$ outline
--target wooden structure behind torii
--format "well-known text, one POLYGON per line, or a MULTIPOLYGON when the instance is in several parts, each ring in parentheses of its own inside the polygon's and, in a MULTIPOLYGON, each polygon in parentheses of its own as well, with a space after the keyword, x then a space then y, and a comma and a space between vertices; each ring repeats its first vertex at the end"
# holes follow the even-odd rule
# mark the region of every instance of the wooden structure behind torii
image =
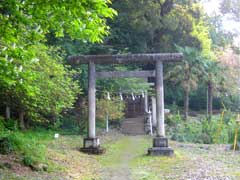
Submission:
POLYGON ((168 142, 165 136, 164 119, 164 99, 163 76, 163 62, 172 62, 181 61, 184 56, 180 53, 155 53, 153 54, 133 54, 111 55, 86 55, 72 56, 68 58, 69 62, 73 65, 80 64, 88 64, 88 137, 84 139, 84 145, 82 151, 90 153, 101 153, 102 151, 99 140, 96 136, 95 124, 96 106, 96 78, 126 77, 137 77, 142 78, 153 77, 155 76, 156 99, 156 103, 157 127, 157 134, 153 141, 153 147, 149 149, 148 153, 152 155, 171 155, 174 151, 168 147, 168 142), (96 72, 96 64, 128 64, 131 63, 140 63, 138 64, 150 63, 155 64, 155 71, 135 71, 119 72, 115 71, 111 72, 96 72))

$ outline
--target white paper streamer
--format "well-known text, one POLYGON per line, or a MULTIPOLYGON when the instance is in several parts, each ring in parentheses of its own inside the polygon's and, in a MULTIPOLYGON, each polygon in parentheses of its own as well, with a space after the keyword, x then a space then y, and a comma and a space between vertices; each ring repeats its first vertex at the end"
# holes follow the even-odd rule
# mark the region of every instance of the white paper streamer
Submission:
POLYGON ((121 91, 119 94, 120 96, 120 100, 123 101, 123 97, 121 91))
POLYGON ((110 100, 111 100, 110 95, 109 91, 108 93, 107 91, 107 99, 110 100))
POLYGON ((132 97, 132 100, 135 101, 135 97, 133 93, 131 93, 132 97))

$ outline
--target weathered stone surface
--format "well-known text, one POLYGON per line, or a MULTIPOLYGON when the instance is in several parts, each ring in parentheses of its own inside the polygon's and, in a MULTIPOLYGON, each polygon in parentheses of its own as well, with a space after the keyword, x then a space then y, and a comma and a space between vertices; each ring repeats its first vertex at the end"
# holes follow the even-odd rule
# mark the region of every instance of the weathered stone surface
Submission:
POLYGON ((173 149, 168 146, 168 139, 165 137, 159 136, 161 137, 157 137, 153 138, 153 147, 148 149, 148 155, 157 156, 170 156, 174 154, 174 153, 173 149))
POLYGON ((101 147, 100 148, 100 143, 99 138, 84 138, 84 141, 83 146, 84 147, 80 148, 80 152, 81 151, 85 153, 92 154, 101 154, 105 153, 105 149, 101 147))
POLYGON ((105 148, 103 148, 99 146, 100 147, 94 147, 84 148, 86 147, 80 148, 80 151, 88 154, 94 154, 98 155, 102 154, 106 152, 105 148))
POLYGON ((124 63, 154 63, 157 61, 164 61, 168 62, 175 61, 181 61, 183 58, 183 54, 181 53, 154 53, 150 54, 129 54, 109 55, 82 55, 72 56, 68 58, 68 61, 72 64, 85 64, 90 62, 88 61, 92 61, 95 63, 104 64, 111 63, 115 64, 124 63))
POLYGON ((151 147, 153 148, 149 148, 148 151, 148 155, 155 156, 172 156, 174 154, 174 150, 172 148, 168 147, 151 147))
POLYGON ((100 142, 99 138, 84 138, 83 147, 86 148, 96 148, 100 146, 100 142))
POLYGON ((168 147, 168 139, 165 137, 157 137, 153 138, 153 147, 168 147))

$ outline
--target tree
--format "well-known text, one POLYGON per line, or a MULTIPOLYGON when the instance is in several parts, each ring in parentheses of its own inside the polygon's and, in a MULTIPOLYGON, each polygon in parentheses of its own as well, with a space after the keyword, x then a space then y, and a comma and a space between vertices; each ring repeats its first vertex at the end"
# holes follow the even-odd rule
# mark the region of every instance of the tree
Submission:
POLYGON ((214 15, 212 16, 208 16, 206 17, 206 21, 209 27, 209 32, 212 42, 212 48, 213 50, 217 50, 228 47, 229 46, 233 45, 234 37, 237 35, 227 31, 223 28, 222 16, 218 15, 214 15))
POLYGON ((221 3, 220 9, 223 14, 227 14, 231 16, 235 21, 240 21, 240 0, 222 0, 221 3))
POLYGON ((201 23, 199 20, 202 11, 200 5, 191 0, 184 1, 166 0, 156 1, 148 0, 144 1, 128 0, 123 0, 121 1, 113 1, 112 7, 118 11, 119 15, 113 21, 109 20, 109 23, 111 35, 105 40, 104 46, 108 49, 110 53, 129 52, 135 53, 154 52, 172 52, 175 50, 174 43, 183 46, 188 46, 201 47, 201 43, 207 42, 209 41, 201 41, 199 38, 198 33, 202 34, 201 31, 197 31, 196 27, 201 23), (195 27, 196 33, 193 33, 195 27))
POLYGON ((206 82, 207 90, 207 116, 210 121, 212 116, 213 110, 213 105, 214 89, 217 89, 218 86, 224 82, 224 68, 221 66, 220 66, 219 62, 214 60, 210 60, 206 59, 205 62, 205 76, 203 76, 204 81, 206 82))
MULTIPOLYGON (((113 21, 109 19, 108 23, 111 28, 110 31, 111 33, 100 47, 96 48, 94 47, 89 49, 88 53, 100 54, 105 53, 115 54, 118 53, 146 53, 173 52, 177 51, 174 45, 175 44, 182 46, 191 46, 205 50, 210 47, 210 43, 206 26, 201 18, 202 12, 200 5, 191 0, 183 1, 171 1, 173 0, 155 1, 148 0, 144 1, 128 0, 121 1, 113 1, 112 7, 118 11, 118 16, 113 21)), ((153 68, 149 63, 148 65, 136 66, 133 67, 137 68, 149 69, 153 68)), ((117 84, 115 80, 113 83, 108 83, 107 87, 110 89, 111 84, 117 84)), ((132 67, 128 65, 127 69, 132 67)), ((118 84, 122 84, 123 80, 118 84)))
MULTIPOLYGON (((15 111, 19 113, 19 117, 20 123, 21 128, 25 128, 25 123, 24 118, 25 114, 29 120, 35 120, 47 122, 54 117, 58 116, 64 108, 71 107, 76 98, 76 94, 79 93, 80 89, 76 81, 71 80, 75 72, 69 71, 68 68, 61 63, 62 60, 58 54, 57 49, 47 47, 43 45, 39 45, 35 46, 30 46, 28 52, 33 54, 34 59, 30 60, 25 57, 23 61, 29 63, 25 63, 19 67, 16 66, 17 60, 15 60, 15 63, 5 62, 7 67, 12 67, 11 72, 12 70, 11 78, 10 80, 5 78, 6 76, 4 72, 0 72, 0 79, 1 91, 0 91, 3 102, 8 103, 15 111), (3 87, 4 83, 5 84, 9 85, 5 88, 3 87)), ((5 59, 0 59, 3 61, 5 59)))
POLYGON ((233 49, 230 48, 226 50, 226 51, 219 55, 219 59, 221 66, 223 66, 225 69, 224 77, 225 81, 220 85, 222 86, 216 87, 220 90, 223 100, 228 106, 235 110, 239 110, 239 105, 240 101, 239 97, 240 91, 239 92, 240 81, 239 76, 240 78, 240 68, 239 55, 235 53, 233 49))
POLYGON ((63 65, 61 50, 46 45, 47 35, 52 34, 58 38, 66 35, 73 39, 81 40, 83 43, 90 42, 101 42, 104 36, 108 34, 108 27, 106 24, 106 18, 112 18, 116 13, 114 10, 108 7, 109 1, 102 0, 94 1, 52 1, 46 2, 39 0, 30 1, 10 0, 10 1, 0 1, 0 23, 1 27, 0 34, 0 87, 1 101, 9 108, 10 107, 19 113, 20 124, 24 128, 24 114, 30 119, 39 120, 57 116, 64 108, 71 107, 80 88, 76 85, 77 81, 72 81, 73 72, 67 66, 63 65))
POLYGON ((186 121, 188 119, 189 107, 189 98, 191 89, 196 89, 198 85, 198 81, 200 76, 203 75, 204 70, 203 67, 203 59, 201 55, 201 52, 195 48, 189 47, 184 47, 176 46, 178 51, 182 53, 183 53, 184 57, 183 61, 177 65, 172 68, 172 69, 168 71, 165 78, 175 83, 176 84, 180 84, 183 89, 184 93, 184 117, 186 121))

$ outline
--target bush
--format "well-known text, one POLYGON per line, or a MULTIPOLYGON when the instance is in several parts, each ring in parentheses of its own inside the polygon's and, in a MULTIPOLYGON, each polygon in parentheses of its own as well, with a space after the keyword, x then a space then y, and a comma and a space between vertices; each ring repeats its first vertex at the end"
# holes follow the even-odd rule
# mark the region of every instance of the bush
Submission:
POLYGON ((84 127, 88 127, 84 125, 78 123, 78 121, 75 116, 71 115, 66 115, 60 118, 59 119, 60 123, 61 121, 61 125, 60 127, 62 131, 63 129, 64 133, 73 134, 77 134, 81 133, 81 134, 83 133, 85 129, 84 127))
MULTIPOLYGON (((204 144, 217 143, 233 143, 234 139, 235 131, 237 126, 236 124, 235 117, 233 113, 228 112, 222 117, 218 116, 214 116, 210 121, 206 118, 201 119, 193 118, 189 118, 189 120, 188 121, 184 121, 179 114, 167 116, 166 122, 167 124, 167 130, 168 134, 172 140, 183 142, 204 143, 204 144)), ((240 134, 239 137, 240 139, 240 134)))
POLYGON ((25 166, 32 166, 34 163, 34 161, 31 156, 24 156, 22 161, 25 166))
MULTIPOLYGON (((169 115, 166 120, 168 130, 166 131, 170 134, 168 134, 172 140, 174 140, 182 142, 190 142, 199 143, 199 137, 201 136, 202 130, 201 122, 197 120, 193 119, 189 119, 187 122, 183 120, 179 113, 176 115, 169 115)), ((200 142, 202 142, 201 140, 200 142)))
POLYGON ((109 123, 109 124, 112 122, 116 122, 122 120, 124 116, 124 112, 125 106, 124 102, 119 99, 119 97, 112 97, 111 100, 103 99, 98 99, 97 98, 96 120, 97 118, 96 125, 97 127, 101 128, 105 128, 106 124, 106 117, 108 113, 109 123))
POLYGON ((5 130, 4 121, 3 117, 0 116, 0 136, 2 136, 2 134, 3 134, 5 130))
POLYGON ((4 137, 0 138, 0 154, 8 154, 12 152, 14 148, 13 149, 13 145, 11 141, 8 137, 4 137))
POLYGON ((30 130, 25 132, 13 131, 8 131, 2 136, 3 142, 2 144, 0 139, 0 150, 4 149, 3 153, 5 153, 14 152, 23 156, 22 163, 28 166, 32 166, 35 164, 41 163, 45 163, 47 162, 46 155, 46 145, 49 140, 53 137, 53 133, 51 131, 41 130, 43 129, 34 130, 34 131, 30 130))
POLYGON ((5 121, 4 120, 4 125, 6 129, 13 131, 15 131, 19 129, 18 126, 18 121, 13 119, 9 119, 5 121))

